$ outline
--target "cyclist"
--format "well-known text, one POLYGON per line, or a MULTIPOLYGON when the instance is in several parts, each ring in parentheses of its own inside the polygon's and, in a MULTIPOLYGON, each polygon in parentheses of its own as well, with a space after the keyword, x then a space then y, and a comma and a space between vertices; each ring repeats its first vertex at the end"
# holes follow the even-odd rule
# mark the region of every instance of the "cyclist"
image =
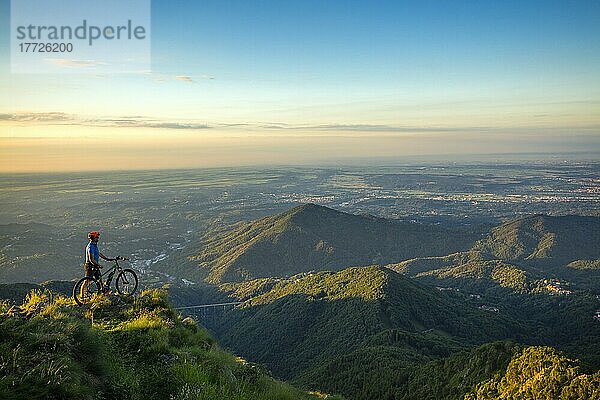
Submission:
MULTIPOLYGON (((91 277, 102 283, 100 271, 102 267, 99 263, 99 259, 101 258, 107 261, 114 261, 114 259, 107 257, 100 252, 97 245, 100 235, 99 231, 90 231, 88 235, 89 242, 86 247, 85 254, 85 263, 84 265, 86 276, 91 277)), ((103 285, 103 293, 109 294, 109 288, 105 285, 103 285)), ((86 287, 82 286, 82 293, 85 288, 86 287)))

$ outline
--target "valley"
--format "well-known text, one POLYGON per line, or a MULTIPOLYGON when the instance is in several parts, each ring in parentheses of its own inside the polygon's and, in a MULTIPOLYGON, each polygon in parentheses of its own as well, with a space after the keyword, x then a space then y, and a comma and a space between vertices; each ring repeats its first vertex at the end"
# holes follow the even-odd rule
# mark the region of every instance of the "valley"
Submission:
POLYGON ((128 255, 141 278, 142 289, 163 290, 182 317, 191 316, 222 348, 264 368, 273 376, 307 393, 329 393, 349 399, 491 399, 533 383, 538 362, 547 363, 565 378, 552 384, 553 396, 576 399, 582 393, 597 394, 600 364, 600 285, 600 216, 598 212, 598 163, 490 165, 486 164, 344 168, 289 168, 128 172, 70 175, 2 175, 0 197, 7 206, 0 211, 0 295, 9 305, 22 303, 30 292, 70 295, 73 280, 82 275, 82 256, 87 230, 101 229, 100 249, 107 255, 128 255), (215 303, 225 306, 208 309, 180 308, 215 303), (523 382, 515 379, 514 370, 522 371, 523 382))

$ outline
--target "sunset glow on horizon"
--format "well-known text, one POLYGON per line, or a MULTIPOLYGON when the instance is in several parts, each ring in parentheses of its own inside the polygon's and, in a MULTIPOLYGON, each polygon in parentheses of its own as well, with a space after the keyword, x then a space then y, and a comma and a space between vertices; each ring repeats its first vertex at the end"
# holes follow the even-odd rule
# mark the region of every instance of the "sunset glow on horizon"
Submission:
POLYGON ((63 63, 72 74, 11 74, 9 47, 9 1, 1 1, 0 10, 0 172, 57 171, 170 168, 280 164, 315 164, 338 161, 428 155, 600 152, 600 3, 592 1, 565 2, 386 2, 376 3, 268 2, 258 5, 247 2, 152 2, 152 70, 128 74, 77 74, 76 68, 94 68, 92 64, 63 63))

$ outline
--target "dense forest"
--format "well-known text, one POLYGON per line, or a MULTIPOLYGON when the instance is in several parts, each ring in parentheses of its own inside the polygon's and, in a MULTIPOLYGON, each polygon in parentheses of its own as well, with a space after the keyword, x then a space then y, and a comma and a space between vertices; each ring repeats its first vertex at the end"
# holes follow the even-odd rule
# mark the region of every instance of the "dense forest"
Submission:
MULTIPOLYGON (((307 389, 316 389, 343 394, 350 398, 360 399, 409 397, 419 376, 410 375, 420 368, 444 368, 459 352, 482 346, 478 357, 484 355, 492 360, 504 359, 493 370, 497 372, 507 365, 513 353, 500 346, 485 347, 485 343, 500 340, 509 340, 526 345, 553 346, 581 359, 586 365, 597 369, 600 365, 600 353, 597 344, 600 339, 600 323, 592 318, 598 300, 584 292, 561 297, 545 294, 514 293, 508 289, 481 297, 464 291, 440 290, 406 277, 387 268, 372 266, 351 268, 337 272, 323 272, 303 274, 287 279, 261 280, 243 283, 232 294, 246 300, 241 306, 223 315, 212 327, 223 345, 265 365, 278 376, 307 389), (437 360, 444 360, 440 363, 428 364, 437 360)), ((473 384, 492 377, 490 366, 482 367, 489 374, 477 373, 473 378, 473 384)), ((445 389, 456 398, 459 392, 455 384, 448 383, 453 389, 439 388, 438 398, 445 389)), ((462 382, 460 388, 461 397, 471 388, 462 382)), ((442 377, 447 372, 437 371, 442 377)))
POLYGON ((484 233, 478 229, 445 228, 440 226, 410 223, 364 215, 353 215, 313 204, 305 204, 279 214, 218 231, 209 231, 203 238, 199 246, 192 246, 187 257, 198 267, 192 275, 190 270, 182 271, 180 266, 173 265, 174 271, 205 279, 212 283, 235 282, 267 277, 288 277, 297 273, 315 270, 338 270, 354 265, 385 264, 404 259, 432 255, 442 255, 466 249, 484 233))

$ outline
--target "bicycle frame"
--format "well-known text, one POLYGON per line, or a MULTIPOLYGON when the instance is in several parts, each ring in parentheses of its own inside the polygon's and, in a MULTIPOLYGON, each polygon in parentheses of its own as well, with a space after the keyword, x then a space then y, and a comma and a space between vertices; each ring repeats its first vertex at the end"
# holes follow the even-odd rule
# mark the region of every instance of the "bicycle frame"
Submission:
POLYGON ((115 273, 122 270, 121 266, 119 265, 118 260, 114 260, 115 264, 103 273, 100 273, 100 283, 106 286, 110 286, 112 279, 113 278, 115 273), (108 275, 108 279, 104 280, 103 278, 108 275))
POLYGON ((100 274, 101 279, 102 278, 107 275, 114 271, 115 272, 122 269, 119 265, 117 261, 115 261, 115 264, 107 270, 100 274))
POLYGON ((73 297, 78 305, 86 304, 94 293, 100 293, 109 294, 111 293, 109 288, 116 273, 115 287, 119 295, 130 296, 134 294, 138 286, 138 278, 136 274, 133 270, 120 267, 118 260, 129 261, 129 259, 119 256, 113 259, 114 264, 103 273, 100 272, 100 268, 95 268, 93 276, 87 275, 79 280, 75 285, 73 289, 73 297), (95 282, 95 288, 91 291, 87 290, 90 282, 95 282), (87 295, 87 298, 84 294, 84 291, 87 295))

